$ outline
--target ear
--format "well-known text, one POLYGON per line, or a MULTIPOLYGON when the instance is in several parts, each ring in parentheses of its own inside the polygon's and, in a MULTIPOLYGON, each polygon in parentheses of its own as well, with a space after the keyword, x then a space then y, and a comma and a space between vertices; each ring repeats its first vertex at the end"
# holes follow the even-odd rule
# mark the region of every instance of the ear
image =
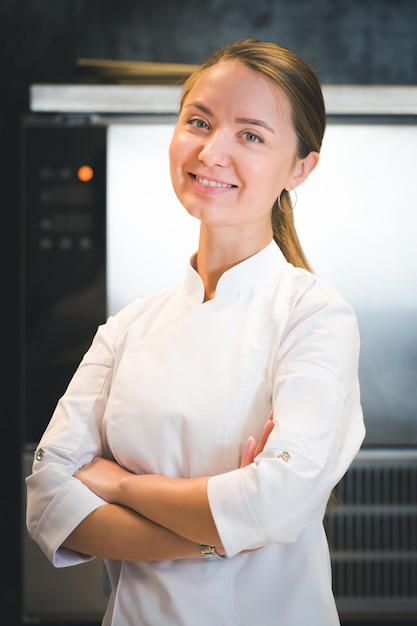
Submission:
POLYGON ((298 186, 305 181, 310 174, 315 168, 319 161, 320 156, 318 152, 312 151, 305 158, 301 159, 297 159, 292 175, 285 187, 286 191, 290 191, 298 186))

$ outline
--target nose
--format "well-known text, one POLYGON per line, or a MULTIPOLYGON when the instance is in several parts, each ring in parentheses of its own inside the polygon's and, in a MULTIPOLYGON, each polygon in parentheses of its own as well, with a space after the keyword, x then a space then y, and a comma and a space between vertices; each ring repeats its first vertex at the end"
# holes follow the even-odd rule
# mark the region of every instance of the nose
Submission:
POLYGON ((223 132, 219 130, 211 133, 205 139, 198 155, 198 158, 201 162, 210 167, 216 166, 225 167, 229 164, 230 158, 230 146, 229 141, 223 132))

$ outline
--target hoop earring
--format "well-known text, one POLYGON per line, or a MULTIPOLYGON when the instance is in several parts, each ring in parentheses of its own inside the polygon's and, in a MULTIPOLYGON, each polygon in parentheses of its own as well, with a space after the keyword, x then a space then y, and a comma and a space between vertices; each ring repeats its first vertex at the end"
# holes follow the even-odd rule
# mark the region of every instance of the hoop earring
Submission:
MULTIPOLYGON (((297 194, 295 189, 290 190, 293 192, 294 196, 294 201, 292 197, 291 200, 292 211, 294 211, 297 205, 297 203, 298 199, 297 194)), ((289 194, 291 193, 289 192, 288 192, 289 194)))
POLYGON ((285 189, 281 192, 280 196, 278 196, 277 201, 279 209, 283 214, 289 214, 293 212, 297 204, 297 195, 295 189, 290 190, 293 191, 295 196, 295 201, 294 203, 290 195, 290 192, 285 189), (288 194, 290 196, 291 208, 290 210, 283 210, 281 203, 281 196, 284 192, 288 194))

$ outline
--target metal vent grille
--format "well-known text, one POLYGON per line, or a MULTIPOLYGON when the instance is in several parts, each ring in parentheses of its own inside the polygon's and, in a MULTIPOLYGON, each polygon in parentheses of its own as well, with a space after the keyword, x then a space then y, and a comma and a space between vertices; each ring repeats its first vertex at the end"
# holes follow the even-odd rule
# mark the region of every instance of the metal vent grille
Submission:
POLYGON ((332 507, 327 520, 327 528, 331 551, 334 591, 340 613, 351 616, 378 612, 395 615, 417 615, 417 450, 362 450, 336 489, 337 503, 332 507))

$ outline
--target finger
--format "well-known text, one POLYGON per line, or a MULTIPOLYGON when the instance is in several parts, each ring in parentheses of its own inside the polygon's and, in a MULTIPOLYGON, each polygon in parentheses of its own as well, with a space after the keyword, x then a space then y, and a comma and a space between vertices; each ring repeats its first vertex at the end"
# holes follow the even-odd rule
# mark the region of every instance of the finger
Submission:
POLYGON ((263 431, 261 435, 258 443, 255 450, 254 457, 255 457, 262 452, 265 446, 269 436, 275 426, 270 413, 268 420, 264 426, 263 431))
POLYGON ((241 463, 240 467, 242 468, 252 463, 253 460, 256 447, 256 441, 254 437, 250 436, 247 441, 246 447, 245 450, 241 463))

